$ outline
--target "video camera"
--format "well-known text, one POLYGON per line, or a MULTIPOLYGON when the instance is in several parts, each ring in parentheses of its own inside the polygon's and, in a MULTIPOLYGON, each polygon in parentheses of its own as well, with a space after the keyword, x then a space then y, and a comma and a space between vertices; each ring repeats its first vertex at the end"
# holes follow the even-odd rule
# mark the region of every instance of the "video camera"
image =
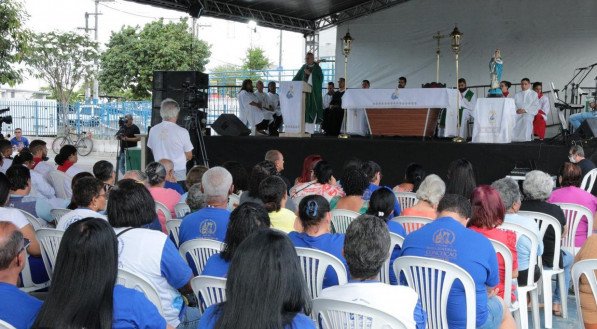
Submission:
MULTIPOLYGON (((4 139, 4 135, 1 132, 2 128, 2 124, 4 123, 8 124, 12 124, 13 120, 12 116, 10 115, 6 115, 8 116, 4 116, 0 117, 0 139, 4 139)), ((10 111, 9 107, 4 109, 0 109, 0 114, 6 113, 6 112, 10 111)))

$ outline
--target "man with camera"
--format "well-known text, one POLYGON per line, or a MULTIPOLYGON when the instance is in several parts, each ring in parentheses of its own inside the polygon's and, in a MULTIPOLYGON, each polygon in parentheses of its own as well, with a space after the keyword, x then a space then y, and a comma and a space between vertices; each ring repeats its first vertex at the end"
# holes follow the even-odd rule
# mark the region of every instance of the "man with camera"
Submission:
POLYGON ((126 114, 123 120, 119 120, 119 123, 123 122, 119 130, 116 135, 116 137, 120 142, 120 148, 118 160, 118 165, 120 173, 123 174, 125 173, 125 166, 126 150, 130 147, 137 147, 137 142, 141 139, 135 136, 136 134, 140 134, 140 130, 138 126, 133 123, 133 118, 132 114, 126 114))

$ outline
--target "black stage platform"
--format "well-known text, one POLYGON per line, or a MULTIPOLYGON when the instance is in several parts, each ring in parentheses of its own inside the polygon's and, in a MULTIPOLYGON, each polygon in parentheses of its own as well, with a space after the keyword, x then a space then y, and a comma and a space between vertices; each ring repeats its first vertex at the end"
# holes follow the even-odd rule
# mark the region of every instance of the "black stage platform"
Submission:
MULTIPOLYGON (((373 160, 382 167, 382 185, 394 186, 402 181, 405 168, 410 162, 416 162, 424 166, 428 173, 436 173, 445 179, 447 168, 450 162, 459 158, 465 158, 472 162, 476 172, 478 184, 488 184, 508 174, 515 167, 532 167, 556 175, 559 168, 567 158, 569 146, 563 145, 550 145, 540 142, 501 144, 488 144, 454 143, 442 140, 427 141, 399 138, 357 138, 341 139, 330 137, 288 138, 248 136, 240 137, 210 136, 204 138, 211 167, 229 160, 239 161, 249 170, 255 164, 263 160, 266 150, 277 149, 284 153, 285 161, 284 175, 292 180, 299 175, 303 160, 308 154, 320 154, 334 166, 336 178, 340 175, 342 166, 345 161, 354 157, 365 160, 373 160)), ((593 154, 595 146, 585 146, 585 153, 589 155, 593 154)))

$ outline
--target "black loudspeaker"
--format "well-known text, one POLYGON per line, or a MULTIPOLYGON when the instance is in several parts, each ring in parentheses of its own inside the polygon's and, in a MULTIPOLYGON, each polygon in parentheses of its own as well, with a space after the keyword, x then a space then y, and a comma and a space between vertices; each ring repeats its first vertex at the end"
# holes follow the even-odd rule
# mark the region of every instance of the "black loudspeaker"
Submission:
POLYGON ((597 137, 597 118, 587 118, 581 125, 579 130, 582 138, 587 138, 585 139, 597 137))
POLYGON ((235 114, 221 114, 217 119, 217 120, 213 122, 211 126, 213 130, 215 130, 218 135, 225 136, 247 136, 251 134, 251 130, 246 127, 235 114))
POLYGON ((152 126, 161 122, 161 117, 159 113, 161 103, 164 99, 169 98, 174 99, 179 105, 181 109, 177 123, 184 128, 193 109, 203 109, 207 108, 208 104, 209 75, 196 71, 154 71, 153 76, 152 103, 152 118, 151 122, 152 126))

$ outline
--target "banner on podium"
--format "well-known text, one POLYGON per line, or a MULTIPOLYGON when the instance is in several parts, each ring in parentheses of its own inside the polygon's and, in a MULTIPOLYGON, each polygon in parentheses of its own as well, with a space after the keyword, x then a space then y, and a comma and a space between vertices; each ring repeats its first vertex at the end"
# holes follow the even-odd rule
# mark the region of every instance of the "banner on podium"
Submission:
POLYGON ((510 98, 478 98, 473 115, 474 119, 474 124, 472 138, 472 142, 477 143, 510 143, 512 140, 512 133, 516 118, 516 112, 514 100, 510 98))
POLYGON ((305 92, 311 92, 311 86, 303 81, 285 81, 280 83, 280 91, 279 95, 280 101, 280 106, 282 113, 284 122, 285 134, 301 134, 305 132, 305 92))

